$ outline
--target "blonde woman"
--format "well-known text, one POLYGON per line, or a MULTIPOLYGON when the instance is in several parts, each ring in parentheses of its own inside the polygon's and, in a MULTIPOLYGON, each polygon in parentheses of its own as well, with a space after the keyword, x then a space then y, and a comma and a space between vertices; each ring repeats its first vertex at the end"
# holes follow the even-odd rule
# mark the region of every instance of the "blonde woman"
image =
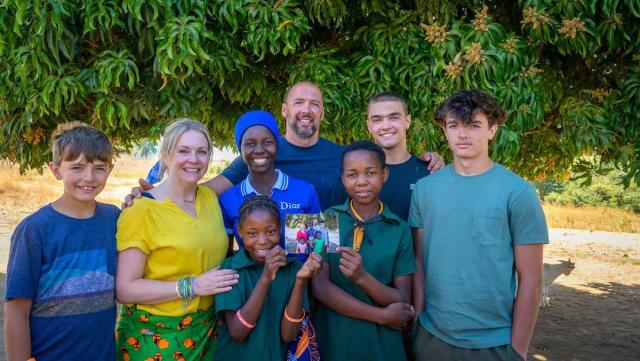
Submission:
POLYGON ((212 151, 210 138, 206 127, 199 122, 188 119, 177 119, 165 129, 160 152, 162 171, 168 175, 162 183, 135 201, 132 206, 123 211, 119 219, 117 232, 118 264, 116 278, 116 296, 123 305, 117 329, 118 358, 122 360, 173 359, 196 360, 213 359, 217 324, 213 303, 215 294, 229 291, 237 282, 238 278, 236 271, 216 269, 227 255, 228 241, 216 195, 210 188, 197 185, 207 171, 212 151))

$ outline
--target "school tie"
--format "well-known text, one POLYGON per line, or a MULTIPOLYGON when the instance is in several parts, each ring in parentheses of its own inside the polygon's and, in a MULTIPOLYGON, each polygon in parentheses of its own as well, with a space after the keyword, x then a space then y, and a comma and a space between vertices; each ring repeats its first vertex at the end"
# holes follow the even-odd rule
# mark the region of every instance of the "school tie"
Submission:
MULTIPOLYGON (((353 206, 353 200, 350 200, 350 209, 353 216, 355 217, 353 233, 354 233, 353 240, 353 250, 359 251, 362 241, 364 233, 364 226, 366 222, 358 213, 353 206)), ((382 202, 379 202, 379 206, 378 216, 384 211, 384 206, 382 202)))

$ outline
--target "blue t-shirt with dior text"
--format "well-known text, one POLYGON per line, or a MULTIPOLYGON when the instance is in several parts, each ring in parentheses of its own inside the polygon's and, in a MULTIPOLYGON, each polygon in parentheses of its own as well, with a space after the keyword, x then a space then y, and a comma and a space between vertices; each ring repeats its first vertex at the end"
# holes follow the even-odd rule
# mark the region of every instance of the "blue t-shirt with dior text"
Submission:
POLYGON ((57 360, 74 360, 111 361, 115 359, 115 337, 114 333, 116 317, 114 282, 116 263, 116 223, 120 211, 114 206, 97 202, 94 216, 87 219, 77 219, 59 213, 49 204, 24 219, 17 227, 12 237, 8 268, 5 301, 21 298, 33 300, 30 318, 31 346, 32 354, 38 361, 57 360))
MULTIPOLYGON (((307 147, 301 147, 291 144, 282 136, 278 143, 275 167, 289 175, 307 181, 313 185, 318 195, 321 207, 323 210, 331 206, 331 193, 336 182, 340 182, 341 166, 341 158, 344 147, 322 138, 314 145, 307 147)), ((241 182, 248 176, 248 170, 243 160, 239 155, 221 174, 235 185, 241 182)))
MULTIPOLYGON (((280 211, 282 230, 281 234, 280 245, 285 249, 285 226, 285 218, 287 214, 311 214, 320 212, 320 205, 318 200, 318 196, 313 186, 307 182, 287 175, 279 170, 276 170, 277 174, 277 178, 272 190, 272 194, 270 198, 279 206, 280 211)), ((253 188, 248 176, 244 181, 226 191, 220 196, 219 200, 226 229, 229 234, 233 233, 235 237, 239 247, 243 248, 243 242, 238 232, 239 208, 245 199, 256 196, 259 193, 253 188)))

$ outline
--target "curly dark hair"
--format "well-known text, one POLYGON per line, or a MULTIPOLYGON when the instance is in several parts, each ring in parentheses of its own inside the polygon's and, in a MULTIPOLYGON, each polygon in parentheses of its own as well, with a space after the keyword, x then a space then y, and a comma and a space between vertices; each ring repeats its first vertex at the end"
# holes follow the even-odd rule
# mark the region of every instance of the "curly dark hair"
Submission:
POLYGON ((240 225, 242 224, 247 215, 252 213, 258 210, 265 210, 272 214, 277 220, 279 226, 281 227, 280 210, 277 204, 270 198, 266 196, 262 195, 258 195, 253 197, 245 199, 240 207, 238 220, 240 225))
POLYGON ((490 127, 495 124, 502 125, 505 121, 505 113, 503 109, 494 97, 487 93, 477 89, 472 90, 464 90, 457 92, 444 101, 437 110, 434 116, 434 121, 439 125, 444 126, 446 121, 447 116, 455 118, 465 124, 469 124, 477 112, 481 112, 486 115, 490 127))

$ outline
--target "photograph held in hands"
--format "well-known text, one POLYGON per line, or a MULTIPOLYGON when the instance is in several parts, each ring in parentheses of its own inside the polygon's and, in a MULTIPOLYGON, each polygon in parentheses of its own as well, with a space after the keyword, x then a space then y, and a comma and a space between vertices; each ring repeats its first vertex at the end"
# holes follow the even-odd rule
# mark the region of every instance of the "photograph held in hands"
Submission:
POLYGON ((327 253, 336 253, 339 246, 339 230, 337 214, 316 213, 318 214, 287 214, 285 222, 285 248, 288 254, 310 254, 313 252, 320 254, 327 253))

